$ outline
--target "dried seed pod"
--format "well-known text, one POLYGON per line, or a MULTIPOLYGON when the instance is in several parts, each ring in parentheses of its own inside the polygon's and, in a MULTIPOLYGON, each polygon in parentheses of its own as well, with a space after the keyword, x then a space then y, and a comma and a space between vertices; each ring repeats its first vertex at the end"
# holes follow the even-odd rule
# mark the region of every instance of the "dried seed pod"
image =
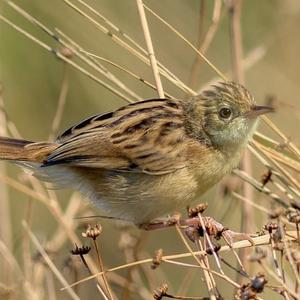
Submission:
POLYGON ((258 273, 251 281, 251 288, 257 293, 261 293, 263 291, 264 287, 267 282, 267 281, 264 274, 260 273, 258 273))
POLYGON ((89 246, 84 246, 84 245, 80 247, 79 248, 77 244, 75 244, 75 249, 71 250, 71 254, 74 255, 78 255, 82 256, 88 254, 91 249, 89 246))
POLYGON ((286 212, 286 216, 289 222, 293 223, 298 224, 300 223, 300 211, 298 210, 292 209, 288 209, 287 214, 286 212))
POLYGON ((236 295, 235 294, 235 299, 240 300, 255 300, 257 299, 256 294, 256 292, 251 288, 250 284, 244 284, 238 289, 236 295))
POLYGON ((85 232, 82 233, 82 236, 86 238, 92 238, 94 240, 101 234, 102 230, 102 226, 99 224, 94 225, 96 226, 90 226, 92 225, 88 224, 88 227, 85 232))
POLYGON ((273 230, 277 230, 278 228, 278 224, 273 222, 268 222, 265 226, 264 224, 264 229, 268 231, 270 233, 272 233, 273 230))
POLYGON ((155 290, 154 291, 153 295, 153 299, 157 300, 161 300, 167 293, 168 289, 168 286, 165 282, 162 286, 155 290))
POLYGON ((213 241, 211 241, 213 245, 213 250, 210 248, 209 247, 206 251, 207 254, 212 255, 215 251, 215 253, 219 251, 221 249, 221 245, 220 244, 213 241))
POLYGON ((189 218, 197 217, 198 213, 203 213, 208 206, 208 204, 206 203, 201 203, 196 206, 197 207, 191 207, 193 208, 188 207, 188 214, 189 218))
POLYGON ((152 262, 151 269, 153 269, 153 270, 159 267, 162 261, 163 253, 163 249, 159 249, 155 252, 155 256, 153 258, 152 262))
POLYGON ((267 172, 263 173, 261 177, 261 182, 263 186, 263 187, 270 181, 272 181, 272 170, 270 169, 268 169, 267 172))

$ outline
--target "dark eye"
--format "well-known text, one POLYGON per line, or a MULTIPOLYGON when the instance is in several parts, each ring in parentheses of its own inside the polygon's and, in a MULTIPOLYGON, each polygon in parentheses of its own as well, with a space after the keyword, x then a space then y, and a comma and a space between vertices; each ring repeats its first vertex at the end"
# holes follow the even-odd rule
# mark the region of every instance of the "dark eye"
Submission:
POLYGON ((219 116, 223 119, 229 119, 232 115, 232 111, 231 109, 227 107, 224 107, 220 109, 219 112, 219 116))

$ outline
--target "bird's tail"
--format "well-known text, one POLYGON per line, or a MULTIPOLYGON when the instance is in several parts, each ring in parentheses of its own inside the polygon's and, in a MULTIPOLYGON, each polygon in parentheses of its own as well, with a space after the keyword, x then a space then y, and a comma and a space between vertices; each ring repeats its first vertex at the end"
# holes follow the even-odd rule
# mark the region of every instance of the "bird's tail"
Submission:
POLYGON ((58 144, 54 143, 44 142, 33 142, 25 140, 8 138, 4 137, 0 137, 0 160, 7 160, 15 162, 27 162, 42 163, 52 151, 58 147, 58 144))

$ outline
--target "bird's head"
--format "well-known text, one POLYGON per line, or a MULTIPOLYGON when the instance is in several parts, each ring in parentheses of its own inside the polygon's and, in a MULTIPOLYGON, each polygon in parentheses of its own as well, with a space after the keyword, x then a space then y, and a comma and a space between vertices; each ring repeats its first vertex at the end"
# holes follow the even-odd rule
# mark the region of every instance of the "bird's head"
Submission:
POLYGON ((227 149, 245 145, 252 136, 258 120, 258 116, 273 111, 273 108, 268 106, 262 106, 255 104, 254 98, 247 89, 243 86, 234 82, 223 82, 216 85, 213 85, 211 89, 203 91, 201 94, 193 98, 188 107, 189 120, 187 125, 187 129, 197 134, 199 138, 204 140, 209 143, 214 147, 218 148, 227 149))

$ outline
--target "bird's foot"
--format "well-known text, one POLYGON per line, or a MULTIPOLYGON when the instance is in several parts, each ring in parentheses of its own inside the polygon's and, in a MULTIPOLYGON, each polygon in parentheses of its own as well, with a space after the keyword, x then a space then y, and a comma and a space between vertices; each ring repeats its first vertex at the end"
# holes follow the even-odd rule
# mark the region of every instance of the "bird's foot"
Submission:
POLYGON ((232 231, 225 227, 220 223, 210 217, 201 216, 201 213, 206 207, 202 205, 198 205, 197 207, 189 210, 189 218, 183 220, 179 214, 177 214, 168 218, 151 222, 150 223, 142 224, 138 227, 145 230, 153 230, 160 229, 177 225, 184 229, 186 235, 191 241, 195 242, 196 236, 204 236, 218 240, 222 237, 230 247, 234 244, 232 243, 243 240, 247 240, 253 245, 255 245, 250 235, 245 233, 241 233, 232 231))
POLYGON ((199 216, 197 217, 189 218, 184 220, 180 220, 180 225, 185 227, 185 232, 187 236, 191 241, 195 242, 195 238, 198 236, 204 236, 206 232, 208 237, 218 240, 222 237, 230 247, 234 244, 232 243, 242 240, 247 240, 253 245, 254 243, 252 239, 249 234, 243 233, 235 232, 225 227, 220 223, 210 217, 199 216))

